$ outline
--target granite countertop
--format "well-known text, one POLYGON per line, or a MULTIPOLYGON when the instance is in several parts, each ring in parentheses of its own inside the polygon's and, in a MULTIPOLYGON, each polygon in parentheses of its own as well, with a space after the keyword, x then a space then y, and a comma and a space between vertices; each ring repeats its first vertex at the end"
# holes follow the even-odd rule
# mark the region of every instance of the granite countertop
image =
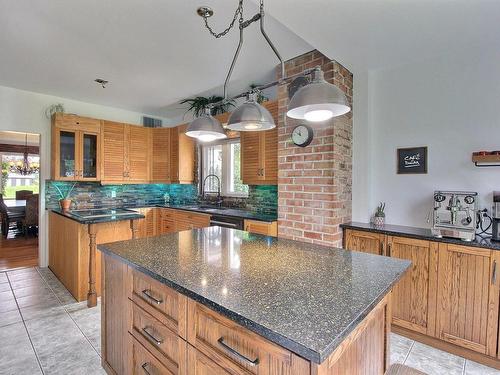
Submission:
MULTIPOLYGON (((88 218, 80 216, 75 215, 74 210, 64 211, 60 209, 52 209, 51 211, 65 217, 78 222, 82 224, 93 224, 110 222, 128 220, 140 219, 145 218, 145 216, 135 211, 130 210, 130 214, 122 214, 113 216, 93 217, 88 217, 88 218)), ((80 209, 76 211, 81 211, 80 209)))
POLYGON ((224 208, 204 207, 197 205, 161 205, 157 207, 176 209, 195 212, 205 213, 209 214, 229 217, 233 217, 245 219, 255 220, 267 222, 272 222, 277 220, 277 215, 268 214, 251 211, 242 209, 230 208, 224 208))
POLYGON ((99 250, 122 261, 218 312, 273 342, 313 362, 322 363, 389 291, 409 267, 409 261, 327 247, 283 239, 258 235, 232 229, 217 227, 208 227, 153 237, 98 245, 99 250))
POLYGON ((383 226, 375 226, 371 223, 349 222, 350 223, 341 224, 340 227, 361 230, 390 235, 429 240, 460 245, 483 248, 498 250, 500 250, 500 242, 492 240, 491 236, 483 235, 482 236, 476 235, 475 240, 469 242, 454 238, 446 238, 448 237, 439 238, 432 235, 431 230, 427 228, 393 225, 387 224, 383 226))

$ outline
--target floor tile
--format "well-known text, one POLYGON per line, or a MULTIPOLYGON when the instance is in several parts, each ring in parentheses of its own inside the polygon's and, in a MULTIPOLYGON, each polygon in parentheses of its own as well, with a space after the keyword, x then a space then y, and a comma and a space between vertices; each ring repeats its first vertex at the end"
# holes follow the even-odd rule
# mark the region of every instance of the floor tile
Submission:
POLYGON ((474 361, 466 360, 465 371, 465 375, 500 375, 500 371, 493 368, 488 367, 475 362, 474 361))
POLYGON ((11 290, 6 290, 8 291, 0 292, 0 304, 5 302, 9 302, 13 300, 14 300, 14 296, 11 290))
POLYGON ((0 371, 0 375, 25 374, 41 374, 40 368, 37 359, 30 342, 23 323, 16 323, 0 328, 0 355, 1 360, 0 371))
POLYGON ((26 321, 60 315, 65 315, 66 312, 63 306, 59 304, 55 305, 50 300, 48 303, 44 303, 27 307, 20 310, 23 318, 26 321))
POLYGON ((80 302, 66 307, 68 312, 79 328, 91 343, 95 350, 100 354, 101 344, 100 336, 101 338, 101 312, 100 305, 92 308, 87 308, 86 302, 80 302))
POLYGON ((9 291, 11 290, 10 286, 11 285, 7 282, 3 283, 0 283, 0 292, 9 291))
POLYGON ((8 279, 6 273, 4 272, 5 273, 0 273, 0 283, 8 283, 8 279))
POLYGON ((16 298, 18 304, 20 308, 25 308, 30 306, 41 305, 41 304, 46 305, 51 305, 56 306, 60 304, 59 301, 53 293, 46 293, 48 294, 35 295, 31 295, 23 297, 16 298))
POLYGON ((398 363, 403 364, 409 353, 414 341, 405 337, 392 333, 391 334, 390 339, 390 343, 391 363, 398 363))
POLYGON ((17 299, 18 298, 35 295, 51 295, 53 294, 51 290, 48 286, 44 285, 32 285, 23 288, 15 289, 14 291, 14 295, 17 299))
POLYGON ((15 300, 8 300, 10 301, 2 302, 0 304, 0 313, 9 311, 16 310, 18 309, 17 302, 16 304, 15 300))
POLYGON ((428 346, 419 342, 415 342, 407 359, 404 364, 426 373, 429 375, 440 375, 444 374, 451 375, 462 375, 465 362, 465 359, 428 346))
POLYGON ((13 289, 18 289, 36 285, 47 285, 45 281, 40 277, 38 278, 28 279, 11 281, 12 290, 13 289))
POLYGON ((0 327, 2 327, 15 323, 22 322, 22 319, 18 309, 14 309, 16 310, 4 311, 6 312, 0 312, 0 327))

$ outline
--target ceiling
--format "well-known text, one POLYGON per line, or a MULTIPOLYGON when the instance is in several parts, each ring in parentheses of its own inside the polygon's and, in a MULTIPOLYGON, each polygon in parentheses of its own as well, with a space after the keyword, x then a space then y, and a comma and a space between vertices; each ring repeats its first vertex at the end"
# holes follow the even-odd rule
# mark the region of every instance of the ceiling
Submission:
MULTIPOLYGON (((180 100, 217 87, 223 82, 237 44, 238 31, 234 29, 226 38, 214 39, 203 26, 203 21, 196 13, 197 6, 206 5, 214 8, 215 14, 210 20, 218 32, 227 26, 233 15, 238 1, 208 0, 36 0, 0 0, 0 85, 162 116, 169 117, 169 105, 180 100), (111 81, 105 90, 92 81, 97 77, 111 81)), ((277 60, 259 33, 258 23, 246 29, 244 45, 229 88, 229 93, 234 93, 254 82, 260 82, 273 75, 277 60)), ((312 50, 311 46, 272 18, 266 17, 267 32, 276 44, 285 59, 312 50)), ((258 9, 254 2, 245 1, 245 17, 250 18, 258 9)))
POLYGON ((28 145, 33 146, 39 146, 39 140, 40 136, 38 134, 26 133, 7 131, 0 131, 0 143, 5 144, 21 145, 25 145, 26 139, 27 134, 27 139, 28 145))
POLYGON ((338 61, 351 70, 354 74, 375 69, 381 69, 414 62, 420 62, 433 57, 445 54, 457 55, 461 52, 464 59, 479 53, 493 49, 498 49, 498 37, 500 33, 500 1, 494 0, 312 0, 305 1, 289 0, 266 0, 266 8, 271 15, 327 56, 338 61))

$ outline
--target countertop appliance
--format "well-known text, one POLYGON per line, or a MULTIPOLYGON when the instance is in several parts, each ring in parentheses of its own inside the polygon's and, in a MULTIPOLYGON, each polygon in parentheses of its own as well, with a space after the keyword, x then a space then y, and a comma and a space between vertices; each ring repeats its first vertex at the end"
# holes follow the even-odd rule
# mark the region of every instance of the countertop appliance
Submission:
POLYGON ((494 191, 493 194, 493 202, 492 223, 492 240, 499 241, 500 241, 500 191, 494 191))
POLYGON ((436 237, 447 237, 458 238, 464 241, 471 241, 475 239, 477 219, 477 202, 478 192, 449 191, 434 191, 434 207, 432 211, 433 217, 432 234, 436 237))

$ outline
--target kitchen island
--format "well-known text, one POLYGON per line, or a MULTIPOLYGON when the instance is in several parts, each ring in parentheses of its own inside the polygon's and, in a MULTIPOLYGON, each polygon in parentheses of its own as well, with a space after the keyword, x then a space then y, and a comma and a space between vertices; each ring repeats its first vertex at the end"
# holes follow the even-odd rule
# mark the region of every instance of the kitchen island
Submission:
POLYGON ((153 237, 101 245, 97 248, 104 253, 102 312, 102 364, 108 373, 126 374, 131 373, 215 374, 383 374, 388 364, 388 336, 390 320, 390 291, 410 266, 408 261, 329 248, 219 227, 208 227, 153 237))

